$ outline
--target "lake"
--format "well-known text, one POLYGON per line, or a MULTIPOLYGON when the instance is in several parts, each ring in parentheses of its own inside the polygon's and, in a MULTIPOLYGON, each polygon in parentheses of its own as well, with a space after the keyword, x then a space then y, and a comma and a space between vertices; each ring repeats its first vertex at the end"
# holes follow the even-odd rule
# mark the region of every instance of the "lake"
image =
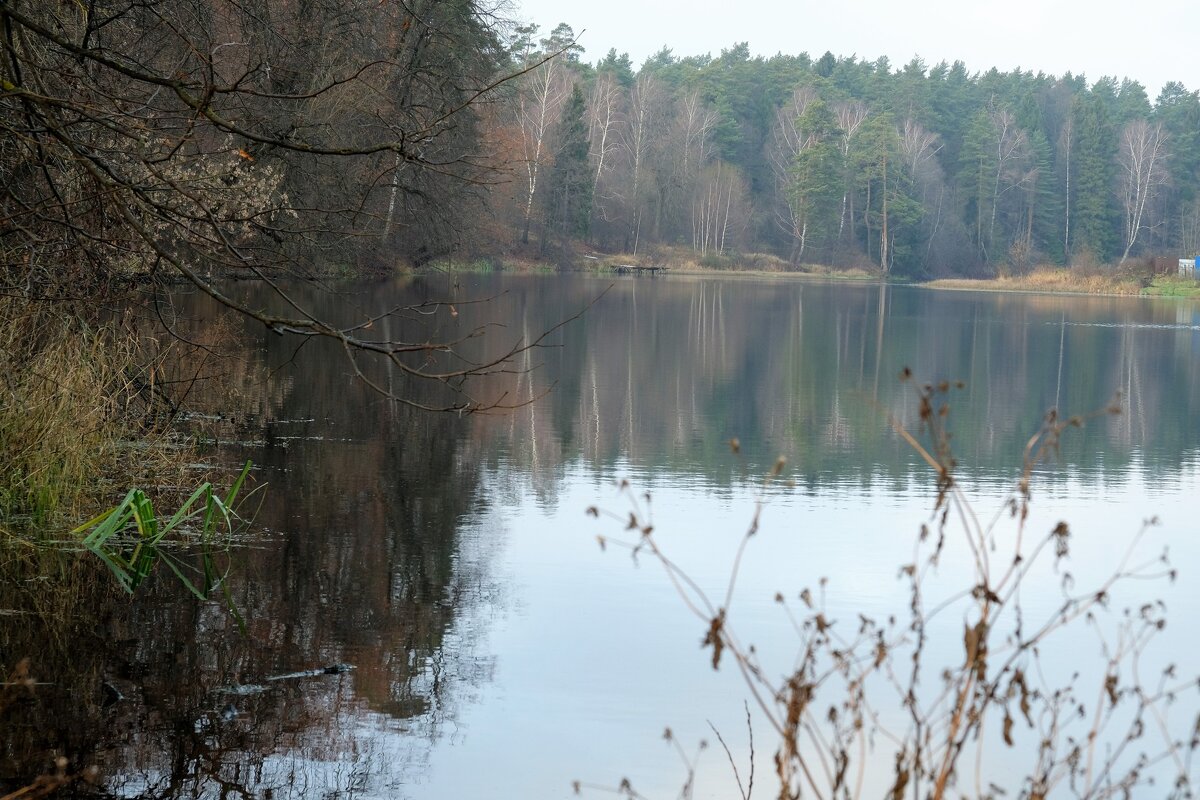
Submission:
MULTIPOLYGON (((483 415, 432 414, 390 402, 362 384, 339 348, 262 334, 195 294, 174 297, 180 332, 223 347, 180 366, 180 375, 200 376, 192 425, 206 438, 202 460, 227 467, 252 459, 262 498, 250 541, 237 548, 231 594, 248 627, 244 637, 221 602, 195 603, 165 578, 131 603, 107 601, 50 634, 20 615, 0 616, 1 641, 26 649, 54 685, 42 691, 46 713, 22 726, 8 749, 0 778, 20 774, 20 760, 50 748, 101 769, 103 791, 121 797, 566 798, 574 781, 615 788, 624 776, 648 797, 675 797, 689 769, 662 731, 669 726, 695 770, 695 797, 736 797, 736 782, 715 728, 747 778, 746 685, 728 661, 716 672, 701 645, 707 625, 689 612, 659 564, 597 539, 621 539, 632 502, 652 517, 659 543, 696 585, 717 598, 724 596, 738 547, 761 502, 761 520, 739 570, 730 619, 779 674, 794 658, 797 636, 774 598, 821 585, 828 615, 844 624, 906 612, 907 592, 898 576, 935 504, 935 476, 890 420, 920 434, 918 386, 926 382, 963 381, 947 395, 960 483, 982 516, 1001 510, 1021 470, 1023 448, 1050 408, 1083 415, 1119 403, 1121 414, 1089 417, 1034 474, 1030 531, 1070 521, 1077 582, 1104 577, 1147 517, 1160 518, 1143 543, 1150 558, 1167 546, 1181 581, 1130 587, 1113 606, 1164 598, 1173 621, 1154 656, 1196 663, 1196 644, 1188 632, 1200 603, 1191 586, 1200 567, 1200 305, 1164 300, 938 292, 913 287, 740 278, 463 275, 408 278, 324 291, 300 285, 290 291, 321 314, 356 323, 391 306, 433 298, 455 302, 425 318, 393 320, 383 335, 457 336, 488 325, 477 357, 528 340, 588 306, 586 313, 472 392, 518 404, 512 412, 483 415), (342 664, 355 669, 277 681, 267 677, 342 664), (762 477, 786 458, 780 479, 765 487, 762 477)), ((409 398, 438 403, 446 396, 408 383, 396 370, 368 362, 370 378, 409 398)), ((1026 589, 1028 613, 1051 613, 1061 598, 1058 573, 1045 573, 1026 589)), ((755 711, 756 769, 765 797, 776 742, 755 711)), ((1062 665, 1102 658, 1095 634, 1067 632, 1062 665)), ((954 618, 930 645, 934 653, 962 654, 962 618, 954 618)), ((964 564, 950 552, 930 589, 950 584, 964 564)), ((241 283, 230 291, 267 303, 263 288, 241 283)), ((890 787, 890 763, 884 762, 867 786, 890 787)))

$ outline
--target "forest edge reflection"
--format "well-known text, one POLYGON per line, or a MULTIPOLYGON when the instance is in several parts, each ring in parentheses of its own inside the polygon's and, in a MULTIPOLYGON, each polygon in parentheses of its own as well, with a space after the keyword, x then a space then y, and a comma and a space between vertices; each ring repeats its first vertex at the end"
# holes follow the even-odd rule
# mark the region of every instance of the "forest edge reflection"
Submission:
MULTIPOLYGON (((310 347, 298 357, 269 336, 223 358, 225 419, 210 431, 218 458, 254 457, 269 488, 260 520, 264 540, 241 555, 238 597, 252 634, 241 640, 218 609, 190 602, 161 587, 118 614, 105 590, 89 586, 53 635, 17 615, 0 620, 8 646, 35 654, 63 691, 39 694, 42 711, 24 729, 4 772, 5 783, 23 780, 41 752, 62 751, 75 763, 97 763, 107 776, 104 791, 125 796, 194 796, 237 785, 250 792, 293 784, 302 771, 315 787, 343 757, 374 765, 401 740, 414 776, 463 697, 489 681, 495 658, 486 653, 487 615, 505 604, 506 587, 489 571, 492 551, 503 539, 487 509, 526 484, 543 504, 554 507, 565 472, 580 465, 599 477, 625 471, 729 492, 784 452, 803 491, 816 494, 869 485, 907 491, 915 469, 911 452, 887 431, 886 412, 908 420, 916 410, 894 379, 906 362, 918 374, 966 380, 967 389, 955 411, 957 442, 973 481, 1007 478, 1029 427, 1049 406, 1102 405, 1119 387, 1129 412, 1068 441, 1046 480, 1120 481, 1133 469, 1169 484, 1195 475, 1200 386, 1193 366, 1197 339, 1192 307, 1098 298, 943 297, 913 289, 740 281, 622 281, 529 370, 504 377, 513 398, 545 398, 498 418, 427 417, 345 389, 351 377, 336 353, 310 347), (240 701, 227 721, 220 690, 258 677, 345 661, 357 671, 240 701), (364 714, 401 739, 353 735, 364 714), (746 466, 723 457, 733 435, 742 442, 746 466), (105 707, 104 682, 119 686, 126 701, 105 707)), ((480 278, 470 290, 506 289, 490 305, 460 311, 459 325, 496 324, 519 334, 540 329, 597 291, 595 279, 480 278)), ((200 337, 220 316, 197 297, 177 299, 190 333, 200 337)), ((431 279, 398 286, 372 285, 362 297, 445 292, 450 288, 431 279)), ((22 608, 24 587, 9 581, 10 608, 22 608)))

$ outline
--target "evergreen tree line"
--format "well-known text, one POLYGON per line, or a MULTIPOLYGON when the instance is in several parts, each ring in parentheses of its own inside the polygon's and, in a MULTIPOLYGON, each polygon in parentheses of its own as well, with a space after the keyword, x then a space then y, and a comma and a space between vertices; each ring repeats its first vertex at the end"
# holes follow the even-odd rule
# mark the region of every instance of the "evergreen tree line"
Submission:
POLYGON ((698 258, 770 251, 794 264, 869 266, 887 273, 910 276, 1020 272, 1039 264, 1096 266, 1155 256, 1195 255, 1200 248, 1200 93, 1170 81, 1153 101, 1137 81, 1020 71, 969 73, 962 62, 929 66, 918 57, 897 70, 886 60, 800 54, 753 58, 744 42, 712 56, 677 57, 666 47, 635 70, 628 55, 612 50, 595 64, 582 62, 571 28, 562 23, 542 39, 536 26, 517 28, 507 43, 514 68, 530 68, 491 115, 489 133, 501 163, 516 164, 509 191, 493 192, 493 206, 527 244, 568 257, 571 240, 605 251, 643 254, 663 246, 690 248, 698 258))

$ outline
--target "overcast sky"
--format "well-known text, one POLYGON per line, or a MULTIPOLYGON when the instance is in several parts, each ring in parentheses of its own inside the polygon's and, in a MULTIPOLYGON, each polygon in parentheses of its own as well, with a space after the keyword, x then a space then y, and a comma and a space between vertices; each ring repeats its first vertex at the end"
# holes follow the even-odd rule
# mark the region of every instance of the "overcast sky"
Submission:
POLYGON ((896 69, 918 54, 928 65, 961 59, 973 73, 995 66, 1005 71, 1018 67, 1060 75, 1067 71, 1086 74, 1091 82, 1103 75, 1135 78, 1147 87, 1152 102, 1164 82, 1178 79, 1190 90, 1200 89, 1200 0, 909 0, 739 0, 719 2, 694 0, 515 0, 519 18, 538 23, 546 34, 560 21, 583 33, 584 59, 594 63, 612 47, 630 54, 636 67, 666 44, 678 56, 719 52, 737 42, 748 41, 752 54, 808 53, 815 59, 828 50, 839 56, 854 55, 871 60, 886 54, 896 69))

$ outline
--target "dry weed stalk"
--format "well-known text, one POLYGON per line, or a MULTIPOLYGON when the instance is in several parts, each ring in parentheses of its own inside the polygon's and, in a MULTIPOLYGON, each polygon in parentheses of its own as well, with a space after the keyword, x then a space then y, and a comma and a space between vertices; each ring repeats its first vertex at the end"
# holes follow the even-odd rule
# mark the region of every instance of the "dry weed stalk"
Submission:
MULTIPOLYGON (((621 515, 590 508, 589 515, 620 519, 631 538, 600 536, 600 546, 614 545, 659 562, 689 610, 706 626, 703 641, 715 669, 731 661, 778 743, 773 763, 781 798, 856 798, 877 793, 866 786, 889 763, 886 793, 892 800, 1014 796, 1034 800, 1050 797, 1109 798, 1154 785, 1157 797, 1193 797, 1194 758, 1200 743, 1200 716, 1192 703, 1185 728, 1169 712, 1183 692, 1197 689, 1198 679, 1179 677, 1173 665, 1148 674, 1147 647, 1166 625, 1161 601, 1115 612, 1109 607, 1117 585, 1143 580, 1175 581, 1165 553, 1143 560, 1141 542, 1156 520, 1146 521, 1106 578, 1085 590, 1077 590, 1067 566, 1071 533, 1065 521, 1043 534, 1028 529, 1034 469, 1056 451, 1063 433, 1087 420, 1048 412, 1039 431, 1025 444, 1022 471, 1002 508, 990 519, 982 519, 958 482, 950 444, 948 395, 962 384, 918 387, 920 423, 916 435, 894 418, 893 427, 935 473, 937 491, 931 524, 921 526, 912 561, 899 567, 909 607, 881 622, 860 614, 856 620, 834 619, 826 606, 827 579, 799 593, 800 608, 779 593, 775 596, 800 640, 795 669, 780 676, 765 669, 756 649, 738 637, 729 614, 743 553, 758 529, 766 495, 759 493, 749 529, 740 541, 723 598, 712 598, 658 546, 647 495, 636 496, 627 483, 619 485, 632 510, 621 515), (1044 650, 1069 627, 1094 628, 1104 655, 1099 676, 1078 672, 1059 682, 1044 650), (1048 615, 1022 608, 1022 588, 1043 577, 1038 568, 1052 568, 1061 584, 1062 600, 1048 615), (952 547, 961 547, 971 567, 968 581, 948 591, 932 580, 952 547), (1000 787, 986 778, 985 754, 1006 749, 1005 770, 1013 783, 1000 787), (962 617, 961 657, 945 647, 945 621, 951 613, 962 617)), ((641 797, 626 780, 613 791, 630 798, 641 797)), ((782 459, 765 479, 763 489, 782 477, 782 459)), ((691 772, 683 796, 691 796, 691 772)), ((1099 413, 1119 413, 1115 405, 1099 413)))

